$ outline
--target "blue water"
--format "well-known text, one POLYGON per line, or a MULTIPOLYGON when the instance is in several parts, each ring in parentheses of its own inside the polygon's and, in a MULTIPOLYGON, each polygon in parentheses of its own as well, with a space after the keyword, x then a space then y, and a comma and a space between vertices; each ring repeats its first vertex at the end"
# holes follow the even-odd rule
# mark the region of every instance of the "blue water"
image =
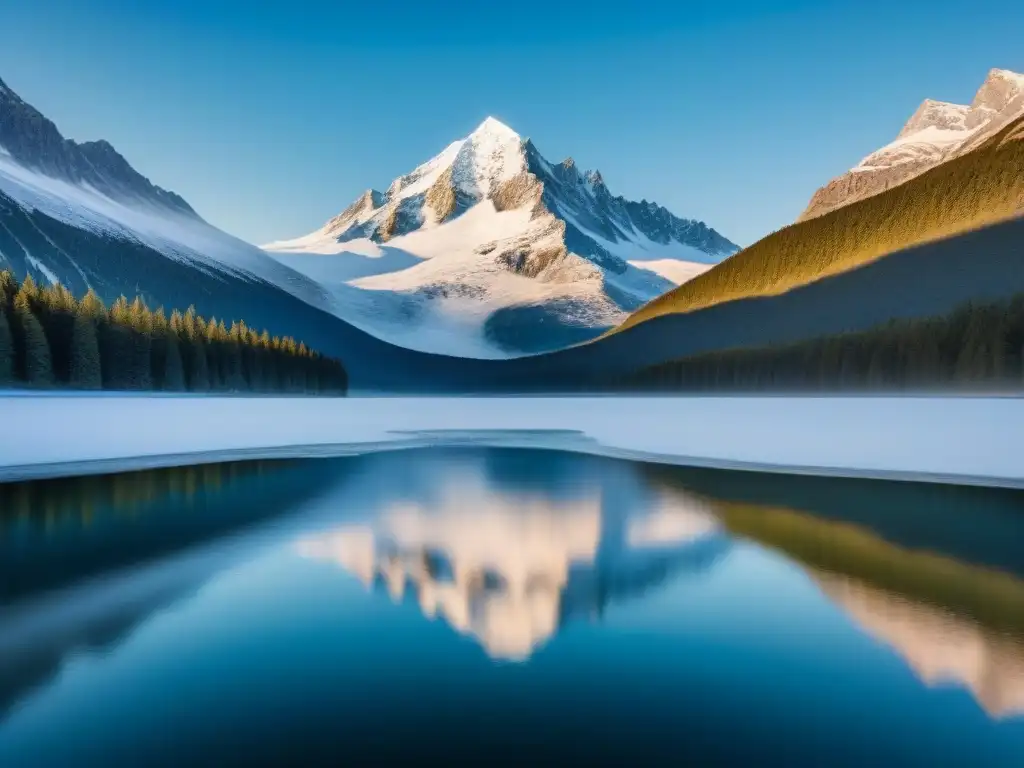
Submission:
POLYGON ((0 487, 0 765, 365 764, 391 760, 583 761, 601 764, 1024 765, 1024 613, 1024 496, 1021 492, 662 468, 547 451, 430 449, 342 459, 228 465, 0 487))

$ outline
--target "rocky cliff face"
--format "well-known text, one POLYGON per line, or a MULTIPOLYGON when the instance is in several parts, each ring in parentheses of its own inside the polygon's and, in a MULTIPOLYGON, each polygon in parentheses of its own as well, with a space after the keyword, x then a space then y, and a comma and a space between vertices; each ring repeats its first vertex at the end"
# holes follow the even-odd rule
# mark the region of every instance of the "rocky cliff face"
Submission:
POLYGON ((871 196, 909 180, 937 165, 974 148, 1024 111, 1024 76, 1007 70, 992 69, 969 107, 926 99, 900 132, 896 140, 868 156, 848 172, 832 180, 815 193, 799 221, 822 215, 842 206, 871 196))
POLYGON ((111 198, 132 203, 143 203, 195 217, 195 213, 185 200, 176 194, 155 185, 139 173, 107 142, 102 140, 80 143, 64 138, 52 122, 0 81, 0 149, 21 166, 73 184, 84 184, 111 198))

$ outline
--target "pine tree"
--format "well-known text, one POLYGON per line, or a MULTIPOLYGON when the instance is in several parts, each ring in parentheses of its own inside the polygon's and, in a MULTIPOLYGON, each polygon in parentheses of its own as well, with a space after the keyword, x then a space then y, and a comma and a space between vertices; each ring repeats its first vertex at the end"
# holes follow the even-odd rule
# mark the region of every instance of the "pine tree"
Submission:
POLYGON ((75 318, 77 311, 77 303, 73 295, 60 282, 39 291, 38 298, 33 305, 34 311, 44 329, 48 341, 55 378, 58 383, 66 383, 70 382, 71 368, 72 338, 75 318))
POLYGON ((130 306, 128 314, 132 340, 132 355, 133 389, 148 390, 153 389, 151 356, 152 334, 152 317, 150 311, 140 297, 136 297, 130 306))
POLYGON ((244 324, 232 323, 231 330, 226 332, 227 339, 224 343, 225 377, 225 384, 228 390, 238 392, 246 391, 248 387, 244 373, 243 350, 243 340, 247 334, 244 324))
POLYGON ((14 370, 15 354, 14 343, 3 299, 3 285, 0 283, 0 388, 12 386, 14 378, 14 370))
POLYGON ((207 354, 203 341, 197 338, 188 345, 188 362, 189 374, 188 387, 190 391, 205 392, 211 389, 207 354))
POLYGON ((0 306, 9 310, 13 309, 13 304, 14 298, 20 287, 13 273, 7 269, 0 272, 0 306))
POLYGON ((38 291, 33 291, 34 285, 28 277, 14 300, 15 315, 20 326, 24 361, 23 378, 28 385, 39 387, 47 387, 53 384, 53 370, 49 346, 43 328, 31 307, 31 295, 38 295, 38 291))
POLYGON ((168 328, 163 334, 165 351, 164 358, 164 367, 162 379, 162 388, 167 391, 184 391, 186 387, 183 362, 178 336, 168 328))
POLYGON ((69 384, 75 389, 90 390, 100 389, 103 385, 100 350, 95 321, 89 314, 79 314, 74 320, 72 335, 69 384))
POLYGON ((151 313, 151 351, 150 360, 151 384, 153 389, 165 389, 164 380, 168 340, 170 328, 162 306, 151 313))
POLYGON ((30 273, 21 284, 18 293, 26 297, 31 304, 34 304, 38 300, 40 291, 36 283, 30 273))
POLYGON ((106 313, 106 309, 102 301, 91 287, 78 305, 78 313, 89 316, 98 323, 106 313))
POLYGON ((103 325, 101 337, 101 361, 104 389, 121 390, 135 389, 134 352, 134 341, 129 327, 117 322, 110 322, 103 325))
POLYGON ((204 329, 210 389, 217 391, 224 389, 223 363, 218 322, 216 318, 211 318, 206 324, 204 329))

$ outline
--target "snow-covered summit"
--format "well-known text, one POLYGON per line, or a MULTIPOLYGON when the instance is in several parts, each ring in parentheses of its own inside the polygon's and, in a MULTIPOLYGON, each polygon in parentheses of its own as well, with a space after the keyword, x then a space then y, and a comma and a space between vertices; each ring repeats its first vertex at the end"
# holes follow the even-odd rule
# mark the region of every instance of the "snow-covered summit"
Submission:
POLYGON ((319 230, 304 237, 263 246, 279 259, 334 288, 340 305, 352 308, 348 320, 394 341, 421 349, 489 357, 552 348, 593 336, 622 319, 627 312, 739 250, 735 245, 702 222, 679 218, 657 204, 613 196, 599 171, 581 171, 570 157, 555 165, 544 158, 534 144, 501 121, 489 116, 475 130, 389 185, 384 194, 370 188, 319 230))
POLYGON ((1024 75, 1002 69, 991 69, 969 106, 926 99, 909 119, 894 141, 871 153, 849 171, 818 190, 800 219, 812 218, 902 183, 952 158, 971 150, 1002 128, 1007 122, 1024 113, 1024 75))
POLYGON ((452 183, 461 192, 481 199, 490 195, 498 186, 526 170, 526 159, 522 148, 523 140, 516 132, 493 117, 489 117, 462 142, 452 165, 452 183))
POLYGON ((897 139, 903 139, 929 128, 950 131, 962 131, 967 129, 966 121, 971 109, 967 106, 926 99, 906 124, 899 134, 897 139))
POLYGON ((1001 112, 1007 109, 1024 91, 1024 75, 1004 69, 992 69, 972 102, 971 109, 977 116, 979 121, 984 109, 994 112, 1001 112))

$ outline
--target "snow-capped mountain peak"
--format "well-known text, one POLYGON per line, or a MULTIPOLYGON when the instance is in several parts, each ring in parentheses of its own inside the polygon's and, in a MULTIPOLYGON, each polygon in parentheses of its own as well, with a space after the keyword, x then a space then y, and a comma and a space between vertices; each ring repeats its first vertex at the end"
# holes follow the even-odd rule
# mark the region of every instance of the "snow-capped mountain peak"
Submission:
POLYGON ((837 177, 817 191, 799 220, 816 217, 847 204, 870 196, 915 177, 939 164, 973 149, 1024 111, 1024 75, 1002 69, 991 69, 969 106, 927 99, 919 106, 894 141, 871 153, 844 175, 837 177))
POLYGON ((461 144, 452 165, 452 183, 465 194, 474 196, 479 200, 493 193, 497 186, 526 170, 526 160, 522 138, 508 126, 492 117, 488 117, 461 144))
POLYGON ((990 110, 994 112, 1000 112, 1004 110, 1018 97, 1024 93, 1024 74, 1020 74, 1004 69, 992 69, 981 87, 976 94, 971 105, 971 110, 990 110))
POLYGON ((936 128, 942 130, 962 131, 966 129, 966 118, 971 109, 967 106, 926 99, 899 133, 898 138, 905 138, 928 128, 936 128))
POLYGON ((437 335, 459 333, 460 354, 491 356, 556 347, 591 336, 616 323, 625 313, 735 252, 739 248, 701 222, 678 218, 659 205, 612 196, 598 171, 581 172, 571 157, 556 165, 546 160, 533 143, 496 118, 488 117, 476 129, 409 173, 394 180, 383 195, 369 189, 321 229, 302 238, 263 246, 278 258, 341 292, 354 313, 346 318, 398 343, 432 351, 452 351, 438 345, 437 335), (382 323, 384 299, 401 307, 394 321, 382 323), (429 337, 409 321, 410 313, 435 327, 429 337), (296 254, 320 254, 312 260, 296 254), (466 335, 475 337, 470 351, 466 335))
POLYGON ((469 138, 491 137, 496 140, 502 142, 506 142, 511 140, 522 141, 522 139, 516 131, 500 120, 492 116, 488 116, 480 124, 470 135, 469 138))

